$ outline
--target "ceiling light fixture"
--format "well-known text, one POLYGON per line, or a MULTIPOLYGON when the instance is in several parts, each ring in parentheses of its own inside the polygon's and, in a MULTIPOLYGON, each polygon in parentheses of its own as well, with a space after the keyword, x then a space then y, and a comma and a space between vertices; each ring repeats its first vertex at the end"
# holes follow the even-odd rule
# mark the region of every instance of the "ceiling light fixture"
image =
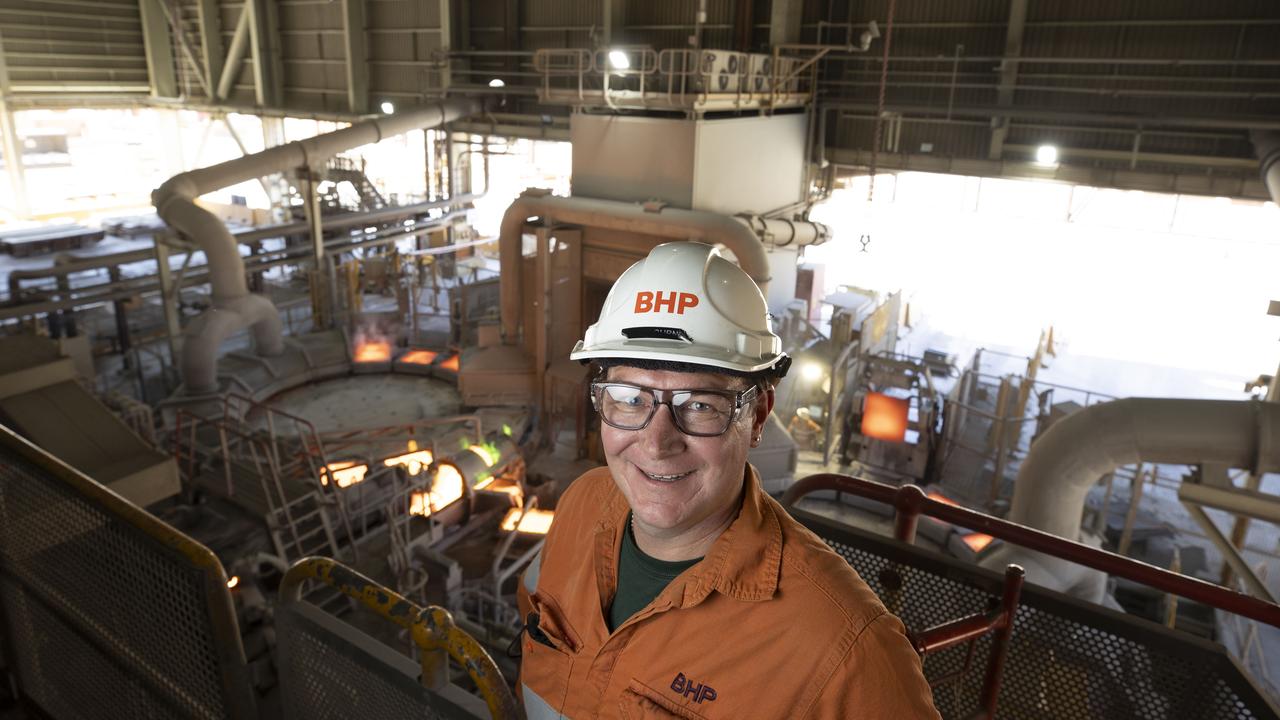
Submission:
POLYGON ((383 114, 393 114, 395 110, 394 104, 389 101, 383 101, 380 106, 380 108, 383 114))
POLYGON ((1036 151, 1036 163, 1043 166, 1053 166, 1057 165, 1058 155, 1058 151, 1055 146, 1046 144, 1038 147, 1036 151))
POLYGON ((610 67, 616 70, 628 70, 631 66, 629 59, 625 52, 618 50, 611 50, 608 55, 610 67))
POLYGON ((491 88, 500 88, 505 86, 505 82, 499 78, 494 78, 489 81, 488 86, 491 88))

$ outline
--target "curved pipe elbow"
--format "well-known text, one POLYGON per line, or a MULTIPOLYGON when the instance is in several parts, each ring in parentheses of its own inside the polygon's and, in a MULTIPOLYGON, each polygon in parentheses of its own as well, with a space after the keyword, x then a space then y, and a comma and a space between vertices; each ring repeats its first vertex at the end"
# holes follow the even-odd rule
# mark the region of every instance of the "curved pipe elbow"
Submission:
POLYGON ((211 394, 220 390, 217 378, 217 354, 220 346, 227 338, 247 327, 251 327, 256 351, 261 356, 279 356, 283 351, 283 328, 277 311, 268 299, 259 295, 247 295, 241 298, 210 308, 190 326, 182 349, 181 368, 187 395, 211 394))
POLYGON ((1009 519, 1070 539, 1077 538, 1087 492, 1103 476, 1121 466, 1143 462, 1181 464, 1220 463, 1261 473, 1280 466, 1280 404, 1260 402, 1150 398, 1125 398, 1091 406, 1060 420, 1033 444, 1017 475, 1009 519))

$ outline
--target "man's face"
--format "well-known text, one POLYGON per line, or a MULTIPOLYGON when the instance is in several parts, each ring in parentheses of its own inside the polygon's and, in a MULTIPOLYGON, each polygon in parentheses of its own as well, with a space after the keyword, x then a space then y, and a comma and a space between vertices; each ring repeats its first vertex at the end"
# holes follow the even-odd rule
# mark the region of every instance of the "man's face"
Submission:
MULTIPOLYGON (((602 443, 612 477, 627 500, 638 525, 653 536, 671 538, 717 527, 738 509, 747 453, 760 433, 772 403, 772 390, 751 403, 723 435, 712 437, 688 436, 675 426, 668 406, 660 406, 646 428, 639 430, 623 430, 601 423, 602 443)), ((738 391, 748 389, 747 380, 710 372, 693 373, 621 367, 610 368, 606 380, 665 390, 710 389, 738 391)))

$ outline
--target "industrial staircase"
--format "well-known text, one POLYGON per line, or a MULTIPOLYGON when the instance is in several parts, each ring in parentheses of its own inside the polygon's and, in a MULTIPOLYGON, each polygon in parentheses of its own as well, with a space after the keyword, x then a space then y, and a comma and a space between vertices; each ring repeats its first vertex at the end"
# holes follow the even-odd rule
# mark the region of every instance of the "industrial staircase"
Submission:
POLYGON ((338 156, 331 159, 325 167, 325 178, 335 183, 348 182, 354 187, 360 198, 360 210, 367 211, 386 208, 389 204, 369 179, 357 161, 351 158, 338 156))

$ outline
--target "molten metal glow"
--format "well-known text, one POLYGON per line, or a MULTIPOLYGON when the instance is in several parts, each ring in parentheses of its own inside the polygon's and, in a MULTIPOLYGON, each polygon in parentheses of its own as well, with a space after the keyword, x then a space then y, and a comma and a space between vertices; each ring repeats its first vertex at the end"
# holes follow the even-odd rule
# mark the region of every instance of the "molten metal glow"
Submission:
POLYGON ((455 354, 450 357, 439 364, 440 368, 455 372, 459 372, 459 356, 455 354))
MULTIPOLYGON (((538 534, 546 534, 550 529, 554 516, 554 511, 535 509, 530 509, 520 521, 518 531, 523 533, 538 534)), ((506 515, 501 524, 501 529, 506 532, 516 530, 516 523, 521 513, 521 508, 512 508, 506 515)))
POLYGON ((480 457, 485 462, 486 466, 491 468, 500 460, 501 454, 495 443, 486 443, 488 444, 471 445, 468 449, 480 457))
POLYGON ((995 539, 992 536, 981 533, 972 533, 961 538, 966 545, 975 553, 981 552, 985 548, 995 539))
POLYGON ((388 467, 399 465, 405 467, 409 475, 416 476, 433 462, 433 456, 430 450, 411 451, 410 452, 384 460, 384 465, 388 467))
POLYGON ((420 365, 430 365, 437 358, 437 353, 433 351, 420 349, 418 350, 412 350, 399 357, 399 362, 420 365))
POLYGON ((358 343, 355 350, 354 357, 355 362, 384 362, 389 360, 391 356, 391 344, 386 341, 364 341, 358 343))
POLYGON ((457 468, 451 465, 441 465, 435 477, 431 490, 426 492, 416 492, 411 495, 410 508, 410 514, 424 516, 429 516, 459 499, 463 496, 463 479, 457 468))
POLYGON ((861 434, 868 437, 893 442, 903 442, 908 424, 909 401, 870 391, 865 397, 861 427, 861 434))
POLYGON ((331 474, 339 488, 345 488, 361 482, 364 478, 368 470, 367 465, 350 462, 337 462, 326 465, 326 472, 321 473, 321 485, 328 485, 328 478, 331 474))
POLYGON ((239 584, 239 580, 238 576, 232 576, 227 582, 228 589, 233 589, 239 584))
POLYGON ((935 491, 929 491, 926 495, 928 498, 947 505, 955 507, 961 507, 958 503, 935 491))
POLYGON ((505 480, 490 478, 478 484, 475 489, 479 490, 481 489, 491 492, 505 493, 512 496, 515 506, 520 507, 523 503, 523 493, 519 485, 505 480))

